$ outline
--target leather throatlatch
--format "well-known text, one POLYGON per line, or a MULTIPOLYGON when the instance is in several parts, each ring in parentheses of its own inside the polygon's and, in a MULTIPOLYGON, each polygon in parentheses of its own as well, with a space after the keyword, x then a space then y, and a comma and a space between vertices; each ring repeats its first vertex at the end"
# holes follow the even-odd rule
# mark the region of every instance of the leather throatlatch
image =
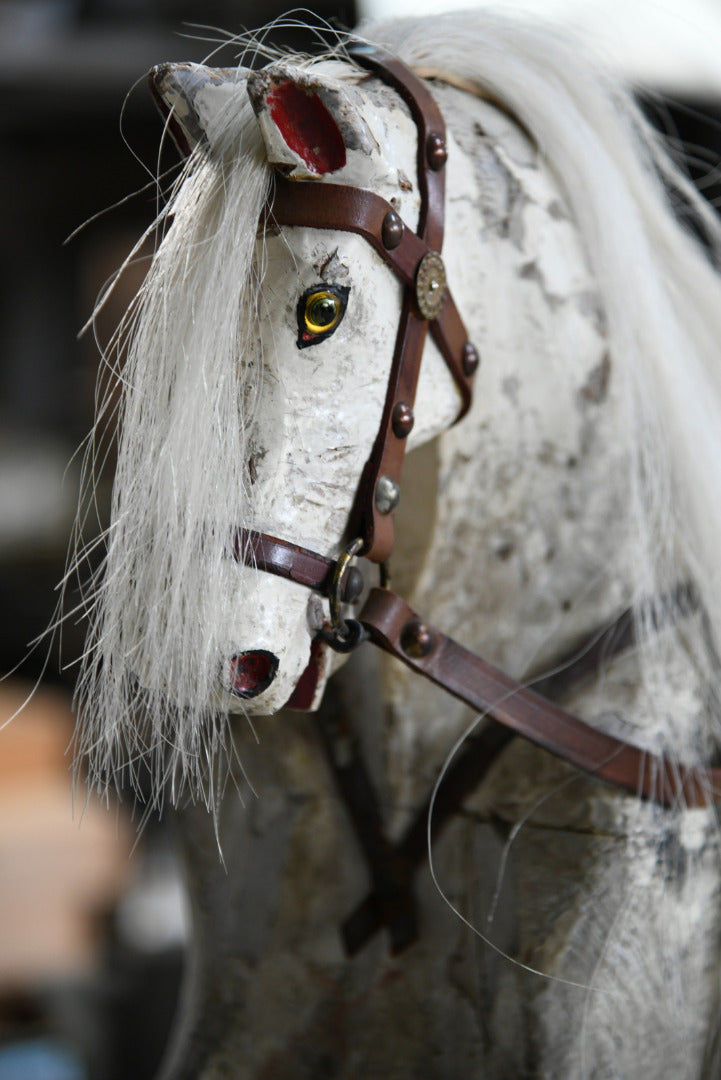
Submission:
POLYGON ((695 808, 707 806, 721 798, 721 768, 685 765, 673 762, 595 729, 579 718, 511 678, 436 629, 422 621, 403 599, 387 590, 373 588, 359 617, 375 643, 405 664, 476 710, 597 779, 603 780, 642 798, 669 807, 695 808))
MULTIPOLYGON (((674 805, 690 808, 704 807, 721 798, 721 768, 678 764, 597 730, 573 714, 500 671, 419 617, 401 597, 386 588, 373 588, 357 618, 372 642, 419 674, 432 681, 479 712, 585 772, 637 796, 670 807, 674 805)), ((333 561, 271 537, 245 533, 253 538, 254 558, 246 554, 244 561, 327 594, 327 583, 333 579, 333 561)), ((343 596, 358 598, 358 580, 347 575, 343 580, 343 596)), ((237 557, 242 559, 241 547, 245 542, 240 531, 236 543, 237 557)), ((628 635, 620 640, 625 648, 631 643, 628 635)))

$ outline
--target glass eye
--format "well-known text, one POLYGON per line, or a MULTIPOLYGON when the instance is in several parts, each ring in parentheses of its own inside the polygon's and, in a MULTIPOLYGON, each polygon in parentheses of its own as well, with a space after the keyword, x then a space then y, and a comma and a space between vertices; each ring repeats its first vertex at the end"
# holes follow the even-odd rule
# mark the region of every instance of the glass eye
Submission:
POLYGON ((331 336, 341 321, 345 312, 350 287, 331 285, 317 285, 305 291, 298 302, 298 348, 305 348, 331 336))

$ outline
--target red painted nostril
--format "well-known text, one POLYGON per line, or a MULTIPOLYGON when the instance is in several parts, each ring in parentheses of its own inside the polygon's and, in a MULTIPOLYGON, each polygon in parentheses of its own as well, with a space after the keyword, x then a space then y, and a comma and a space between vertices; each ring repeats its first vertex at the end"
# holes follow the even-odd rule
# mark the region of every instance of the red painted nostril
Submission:
POLYGON ((279 662, 277 657, 269 651, 263 650, 255 650, 234 655, 230 661, 229 679, 231 692, 240 697, 245 698, 255 697, 270 686, 276 674, 279 662))

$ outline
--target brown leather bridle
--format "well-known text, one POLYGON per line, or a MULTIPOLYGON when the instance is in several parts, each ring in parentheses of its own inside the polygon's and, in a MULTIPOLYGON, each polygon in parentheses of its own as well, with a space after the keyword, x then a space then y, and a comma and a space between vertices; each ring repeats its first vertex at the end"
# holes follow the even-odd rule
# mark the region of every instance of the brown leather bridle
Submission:
MULTIPOLYGON (((348 536, 354 538, 341 558, 335 561, 282 539, 247 530, 236 531, 235 559, 297 582, 329 598, 334 625, 320 636, 334 648, 347 652, 365 638, 495 722, 601 780, 664 806, 705 807, 721 797, 721 768, 679 765, 600 731, 490 665, 423 620, 401 598, 386 588, 372 588, 357 620, 343 620, 340 605, 359 599, 360 578, 349 562, 357 554, 384 565, 393 547, 393 511, 398 500, 406 439, 413 425, 413 410, 422 354, 429 329, 461 393, 460 419, 470 407, 472 378, 479 361, 446 284, 441 256, 444 210, 444 170, 447 153, 444 119, 425 85, 402 62, 378 49, 360 48, 352 52, 355 59, 396 90, 407 104, 418 130, 417 173, 422 206, 416 232, 408 228, 388 201, 367 190, 342 185, 276 178, 274 193, 265 213, 265 223, 355 232, 366 239, 405 285, 404 297, 380 429, 362 475, 348 525, 348 536)), ((497 754, 508 739, 497 738, 486 754, 497 754)))
POLYGON ((380 51, 356 50, 352 56, 381 76, 407 102, 418 130, 417 174, 421 205, 417 232, 407 226, 390 203, 369 190, 346 185, 276 178, 273 196, 266 212, 266 220, 276 225, 301 226, 361 234, 404 284, 404 296, 379 432, 362 475, 348 526, 348 536, 363 538, 362 554, 376 563, 387 561, 394 543, 393 510, 397 504, 406 440, 414 424, 413 408, 426 335, 429 329, 459 389, 462 404, 456 420, 463 418, 471 404, 472 378, 478 364, 478 354, 469 340, 447 284, 440 252, 443 244, 446 146, 444 119, 425 85, 400 61, 380 51))

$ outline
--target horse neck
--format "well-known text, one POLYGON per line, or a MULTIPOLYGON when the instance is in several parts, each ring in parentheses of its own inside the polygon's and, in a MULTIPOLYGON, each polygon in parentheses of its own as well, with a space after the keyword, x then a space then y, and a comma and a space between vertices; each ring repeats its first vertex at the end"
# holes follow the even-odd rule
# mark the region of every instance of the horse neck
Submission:
MULTIPOLYGON (((520 680, 547 669, 593 633, 609 625, 630 603, 633 593, 627 508, 629 473, 624 381, 608 354, 598 295, 578 236, 554 179, 520 129, 504 114, 455 90, 440 88, 438 97, 456 141, 449 162, 445 258, 457 306, 482 354, 471 411, 463 421, 407 457, 392 570, 395 588, 411 597, 419 612, 520 680)), ((397 724, 391 742, 407 760, 396 776, 423 775, 422 761, 438 763, 469 719, 466 711, 394 670, 387 686, 397 724)))
POLYGON ((435 472, 433 530, 427 530, 426 553, 412 552, 418 598, 446 617, 446 626, 467 628, 489 655, 519 677, 563 652, 570 643, 613 618, 630 600, 627 540, 628 463, 623 379, 608 354, 599 299, 577 231, 568 217, 557 184, 525 136, 507 115, 454 89, 442 88, 438 95, 457 142, 455 175, 450 164, 445 255, 457 304, 483 354, 470 415, 439 438, 419 466, 410 455, 403 495, 435 472))
MULTIPOLYGON (((481 346, 483 361, 476 378, 473 409, 462 422, 408 457, 403 499, 393 581, 430 620, 522 681, 549 670, 608 627, 633 603, 663 599, 644 591, 647 579, 634 530, 632 484, 636 434, 629 409, 629 373, 621 359, 608 351, 600 292, 588 266, 582 240, 567 211, 561 189, 531 143, 507 114, 447 87, 438 94, 457 145, 449 159, 449 191, 445 255, 451 287, 472 339, 481 346)), ((604 670, 603 677, 568 704, 593 723, 640 744, 690 760, 704 760, 712 749, 714 719, 707 700, 712 659, 702 613, 690 618, 681 612, 604 670)), ((467 712, 395 671, 387 686, 396 722, 391 741, 404 759, 397 775, 416 775, 447 752, 449 740, 470 722, 467 712)))

